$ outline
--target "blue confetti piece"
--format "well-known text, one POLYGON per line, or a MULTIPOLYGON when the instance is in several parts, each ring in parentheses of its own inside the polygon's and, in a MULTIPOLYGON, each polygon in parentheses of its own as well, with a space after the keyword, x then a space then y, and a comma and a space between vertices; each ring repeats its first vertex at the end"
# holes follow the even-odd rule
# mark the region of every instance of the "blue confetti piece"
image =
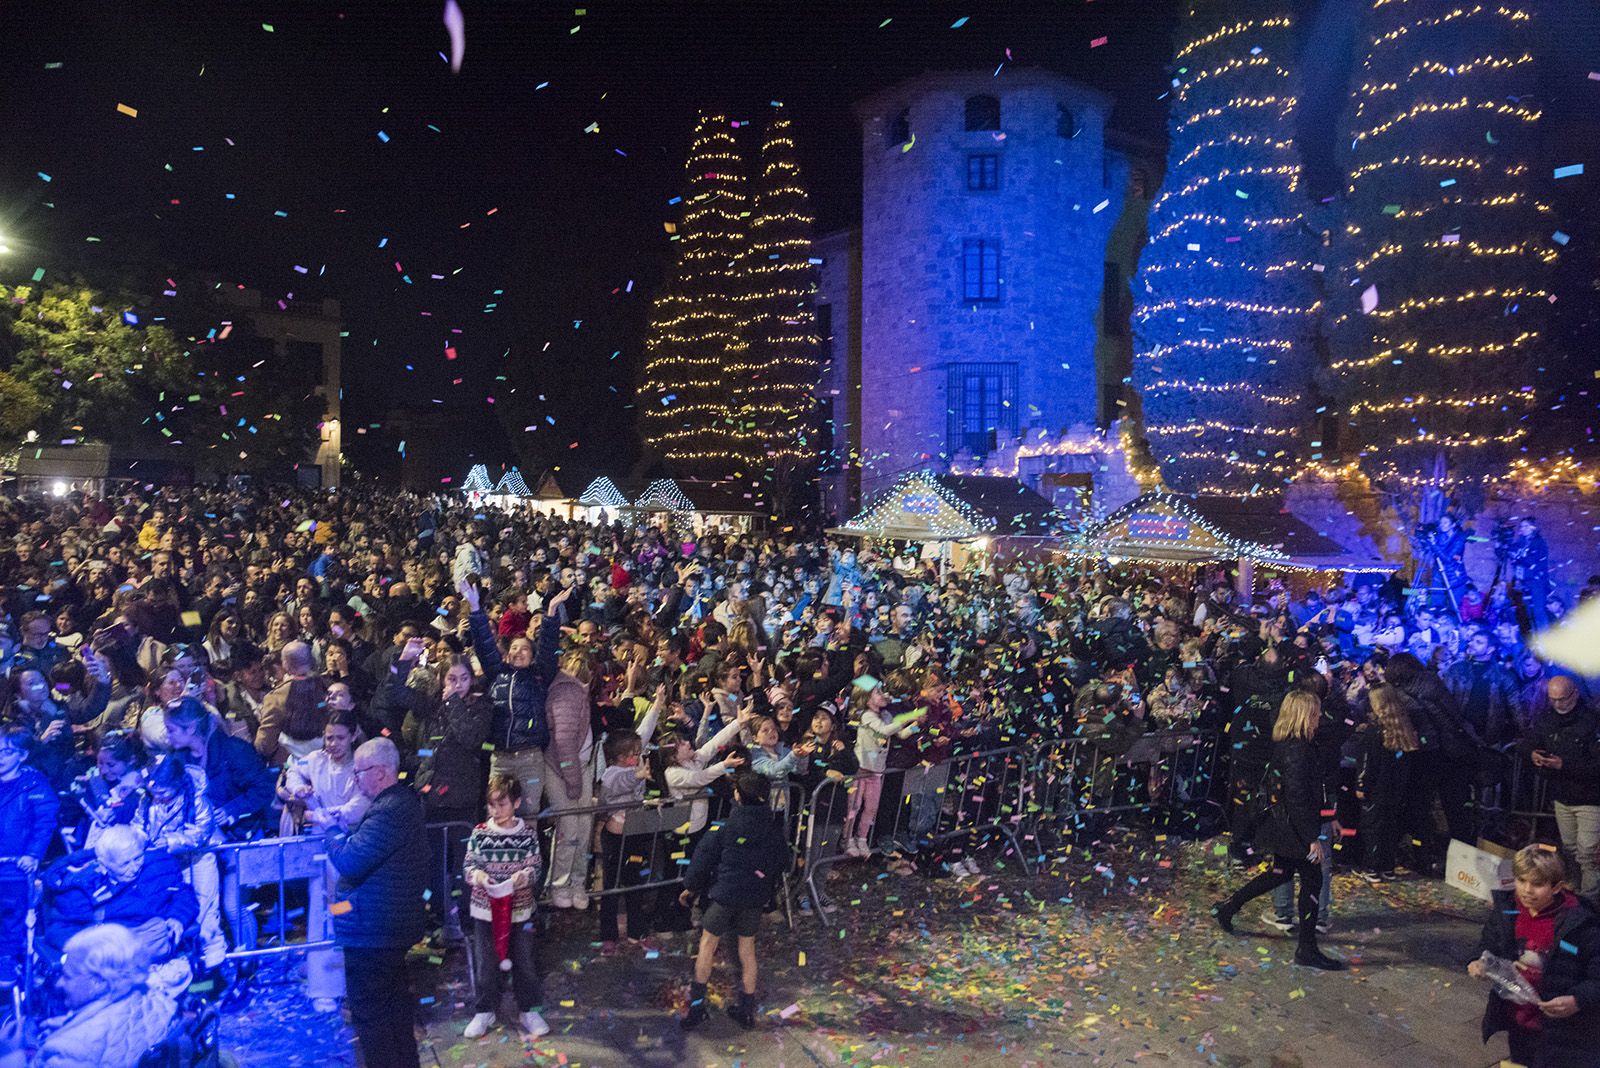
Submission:
POLYGON ((954 29, 958 29, 965 25, 969 21, 969 16, 964 16, 957 19, 950 28, 954 29))
POLYGON ((1584 164, 1579 163, 1572 165, 1560 167, 1554 170, 1554 179, 1560 179, 1570 177, 1584 175, 1584 164))

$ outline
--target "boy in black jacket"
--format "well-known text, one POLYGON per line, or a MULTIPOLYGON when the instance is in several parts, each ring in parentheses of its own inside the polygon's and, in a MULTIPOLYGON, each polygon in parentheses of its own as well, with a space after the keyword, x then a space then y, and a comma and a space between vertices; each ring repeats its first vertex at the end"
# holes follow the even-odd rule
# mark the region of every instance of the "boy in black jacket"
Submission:
POLYGON ((769 808, 769 782, 763 775, 744 769, 734 777, 735 806, 725 821, 711 829, 696 847, 679 901, 687 907, 696 894, 706 894, 710 900, 703 917, 703 929, 690 992, 690 1004, 679 1024, 688 1031, 707 1018, 707 987, 720 939, 731 931, 737 934, 742 983, 741 995, 728 1014, 745 1029, 755 1026, 757 967, 755 938, 763 912, 790 859, 782 815, 769 808))
MULTIPOLYGON (((1591 906, 1563 887, 1567 872, 1563 856, 1547 846, 1529 845, 1514 856, 1515 893, 1494 892, 1494 910, 1484 928, 1481 949, 1513 963, 1523 979, 1532 986, 1539 1000, 1525 1005, 1506 1000, 1491 991, 1482 1026, 1485 1043, 1498 1030, 1508 1031, 1511 1060, 1528 1068, 1593 1068, 1600 1050, 1600 918, 1591 906)), ((1474 978, 1486 978, 1487 967, 1477 959, 1467 969, 1474 978)))

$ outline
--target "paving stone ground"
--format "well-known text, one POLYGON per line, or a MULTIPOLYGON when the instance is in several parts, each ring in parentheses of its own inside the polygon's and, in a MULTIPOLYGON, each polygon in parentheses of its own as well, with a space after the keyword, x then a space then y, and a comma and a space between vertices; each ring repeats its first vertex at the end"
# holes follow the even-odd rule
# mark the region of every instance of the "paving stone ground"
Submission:
MULTIPOLYGON (((1027 876, 1014 861, 983 853, 984 878, 938 880, 884 875, 876 862, 850 865, 829 884, 842 908, 828 924, 802 916, 794 933, 775 923, 763 934, 762 1020, 747 1033, 718 1010, 699 1031, 685 1035, 671 1015, 682 1007, 689 969, 688 938, 665 941, 653 956, 636 949, 605 957, 593 941, 594 913, 553 916, 546 944, 546 1015, 554 1033, 531 1043, 503 1027, 472 1043, 461 1038, 470 1010, 463 966, 452 954, 436 965, 419 959, 415 973, 427 1031, 422 1064, 453 1068, 498 1065, 697 1065, 748 1068, 902 1065, 1207 1065, 1312 1068, 1400 1065, 1410 1068, 1484 1068, 1505 1056, 1503 1036, 1486 1047, 1478 1039, 1485 990, 1465 975, 1485 908, 1437 881, 1411 880, 1374 890, 1349 874, 1335 877, 1335 929, 1323 946, 1352 963, 1346 973, 1320 974, 1289 964, 1294 944, 1247 911, 1234 938, 1213 926, 1207 905, 1240 881, 1211 844, 1128 837, 1057 852, 1027 876)), ((349 1028, 339 1017, 315 1014, 295 982, 263 982, 252 1001, 224 1023, 224 1049, 241 1065, 356 1065, 349 1028)), ((725 964, 712 981, 713 1002, 731 994, 737 974, 725 964)))

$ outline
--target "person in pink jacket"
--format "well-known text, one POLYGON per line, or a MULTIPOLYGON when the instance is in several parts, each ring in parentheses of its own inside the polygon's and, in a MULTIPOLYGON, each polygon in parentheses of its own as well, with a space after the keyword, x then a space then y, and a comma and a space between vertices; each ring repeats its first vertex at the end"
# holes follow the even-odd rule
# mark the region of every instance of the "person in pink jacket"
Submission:
MULTIPOLYGON (((545 755, 547 773, 546 784, 551 810, 585 808, 593 804, 592 743, 590 684, 593 673, 591 655, 584 649, 570 651, 561 659, 559 672, 550 685, 546 700, 546 717, 551 737, 545 755)), ((557 908, 587 908, 587 873, 593 826, 593 814, 583 813, 557 817, 549 883, 552 905, 557 908)))

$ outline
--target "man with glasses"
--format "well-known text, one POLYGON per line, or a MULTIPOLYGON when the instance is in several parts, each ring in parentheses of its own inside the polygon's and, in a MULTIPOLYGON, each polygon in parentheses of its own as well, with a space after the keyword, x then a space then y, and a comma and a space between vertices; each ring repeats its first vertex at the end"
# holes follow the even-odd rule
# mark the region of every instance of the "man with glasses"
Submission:
POLYGON ((53 626, 49 615, 39 611, 31 611, 22 616, 20 624, 21 645, 17 651, 13 673, 19 673, 23 670, 36 670, 48 679, 51 671, 55 665, 68 658, 69 652, 53 640, 53 626))
POLYGON ((425 829, 422 802, 412 789, 398 781, 399 753, 393 741, 380 737, 362 744, 355 753, 352 773, 360 793, 373 800, 368 812, 348 835, 330 835, 328 856, 338 875, 332 908, 335 939, 344 951, 348 1007, 369 1068, 418 1068, 419 1058, 414 1029, 415 1006, 406 969, 407 951, 425 932, 423 897, 426 881, 425 829))

